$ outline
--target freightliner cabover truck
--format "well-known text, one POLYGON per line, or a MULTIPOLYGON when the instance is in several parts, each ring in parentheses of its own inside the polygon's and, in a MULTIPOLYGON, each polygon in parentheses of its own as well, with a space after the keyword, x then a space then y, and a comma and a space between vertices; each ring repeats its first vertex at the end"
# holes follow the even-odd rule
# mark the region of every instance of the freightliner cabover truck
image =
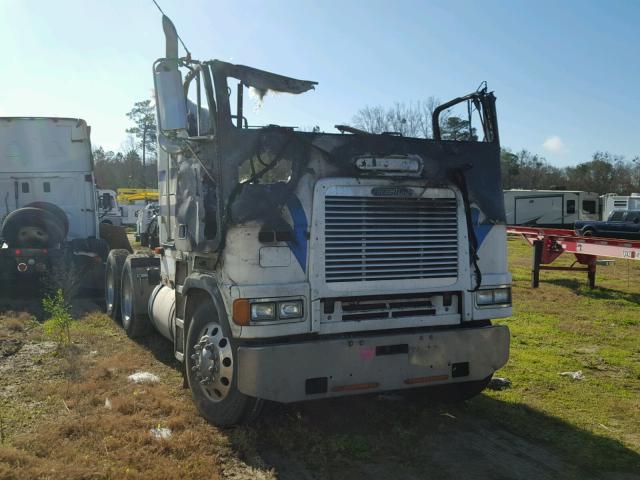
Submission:
POLYGON ((94 180, 89 127, 83 119, 46 117, 1 117, 0 125, 0 295, 29 294, 36 292, 40 280, 45 277, 48 285, 57 280, 61 281, 63 286, 74 280, 63 276, 75 276, 81 279, 83 290, 94 289, 102 296, 104 266, 109 249, 107 242, 100 237, 96 207, 98 200, 94 180))
POLYGON ((511 315, 510 275, 507 270, 504 205, 500 183, 499 143, 494 95, 484 89, 439 106, 433 115, 434 139, 408 138, 392 134, 374 135, 346 126, 337 134, 305 132, 282 126, 249 127, 243 116, 243 93, 249 88, 261 97, 275 91, 299 95, 314 88, 315 82, 298 80, 240 65, 178 57, 177 33, 168 19, 163 17, 167 46, 166 56, 153 64, 159 131, 160 246, 154 255, 129 255, 123 251, 110 252, 106 282, 108 312, 115 317, 120 315, 126 332, 133 337, 144 334, 152 326, 171 341, 200 413, 213 424, 227 425, 249 420, 257 414, 263 400, 291 402, 373 392, 431 386, 455 400, 477 395, 508 358, 509 330, 490 321, 511 315), (479 114, 482 124, 481 141, 452 141, 441 138, 439 115, 458 103, 479 114))

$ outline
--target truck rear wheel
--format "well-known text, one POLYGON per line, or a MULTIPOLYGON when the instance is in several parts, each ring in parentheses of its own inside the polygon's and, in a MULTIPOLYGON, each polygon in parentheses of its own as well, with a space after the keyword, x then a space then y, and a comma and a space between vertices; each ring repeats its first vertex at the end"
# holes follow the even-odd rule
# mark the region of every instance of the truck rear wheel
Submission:
POLYGON ((38 201, 27 204, 26 207, 37 208, 48 211, 57 217, 65 232, 68 232, 69 226, 69 222, 68 218, 66 214, 61 208, 56 205, 49 202, 38 201))
POLYGON ((122 273, 120 294, 121 292, 120 305, 122 325, 124 330, 130 338, 140 338, 150 333, 152 329, 151 324, 146 311, 140 313, 137 303, 137 294, 135 289, 134 274, 130 261, 125 261, 122 273))
POLYGON ((121 316, 120 303, 120 290, 123 267, 129 252, 123 249, 117 249, 109 252, 106 264, 105 273, 105 295, 106 313, 114 320, 119 321, 121 316))
POLYGON ((206 302, 199 306, 192 316, 186 339, 185 365, 187 378, 194 402, 200 413, 210 423, 220 426, 228 426, 252 421, 258 416, 262 406, 262 400, 245 395, 237 389, 236 348, 230 330, 224 319, 220 319, 212 302, 206 302))

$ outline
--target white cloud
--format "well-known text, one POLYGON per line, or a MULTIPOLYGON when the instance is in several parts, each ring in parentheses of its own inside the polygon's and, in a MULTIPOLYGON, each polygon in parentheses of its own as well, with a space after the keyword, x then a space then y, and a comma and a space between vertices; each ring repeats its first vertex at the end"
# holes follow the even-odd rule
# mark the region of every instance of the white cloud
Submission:
POLYGON ((567 149, 564 143, 560 137, 555 135, 546 139, 542 145, 545 150, 550 153, 563 153, 567 151, 567 149))

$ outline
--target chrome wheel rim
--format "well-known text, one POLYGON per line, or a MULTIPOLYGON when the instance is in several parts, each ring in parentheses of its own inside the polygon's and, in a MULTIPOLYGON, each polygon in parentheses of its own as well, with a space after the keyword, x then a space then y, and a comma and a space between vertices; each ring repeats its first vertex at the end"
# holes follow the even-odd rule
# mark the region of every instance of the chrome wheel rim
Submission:
POLYGON ((131 282, 125 281, 122 284, 122 291, 121 306, 122 320, 123 326, 128 327, 131 321, 133 314, 133 294, 130 283, 131 282))
POLYGON ((106 290, 106 299, 107 311, 110 315, 114 310, 115 288, 114 276, 111 268, 107 269, 106 290))
POLYGON ((230 390, 233 377, 233 358, 231 345, 229 339, 225 337, 219 324, 212 322, 205 325, 192 348, 192 353, 190 357, 194 381, 199 384, 204 394, 213 402, 220 402, 226 397, 230 390))

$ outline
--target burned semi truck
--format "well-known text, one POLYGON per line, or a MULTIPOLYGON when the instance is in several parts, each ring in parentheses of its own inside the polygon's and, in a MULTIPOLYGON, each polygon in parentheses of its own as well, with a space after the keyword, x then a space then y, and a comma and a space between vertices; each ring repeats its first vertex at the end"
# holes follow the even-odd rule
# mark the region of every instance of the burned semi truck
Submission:
POLYGON ((509 329, 491 321, 511 315, 511 277, 507 270, 505 218, 500 181, 500 151, 494 94, 483 89, 440 105, 433 114, 434 139, 409 138, 390 133, 377 135, 342 125, 337 133, 306 132, 279 125, 252 127, 244 117, 244 92, 250 89, 259 97, 278 91, 298 95, 313 89, 316 84, 218 60, 202 61, 179 57, 176 32, 168 18, 163 18, 168 52, 153 65, 159 132, 159 216, 160 244, 153 255, 130 255, 120 249, 110 253, 106 275, 107 307, 112 317, 120 317, 127 333, 134 338, 154 328, 171 341, 200 414, 214 424, 227 425, 249 420, 258 414, 262 401, 289 402, 418 387, 433 387, 450 399, 467 399, 481 392, 495 372, 508 361, 509 329), (459 103, 479 114, 482 127, 479 141, 444 140, 439 127, 441 114, 459 103))

